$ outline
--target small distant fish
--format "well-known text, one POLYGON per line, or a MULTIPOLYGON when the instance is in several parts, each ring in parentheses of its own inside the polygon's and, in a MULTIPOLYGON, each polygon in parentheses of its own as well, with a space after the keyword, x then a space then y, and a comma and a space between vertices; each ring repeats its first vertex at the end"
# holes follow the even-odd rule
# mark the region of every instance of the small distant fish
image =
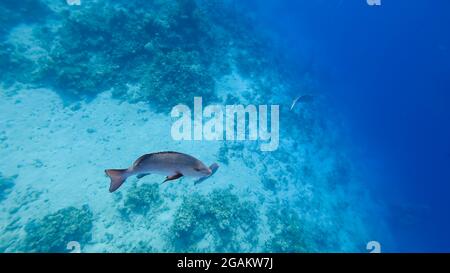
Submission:
POLYGON ((314 96, 310 95, 303 95, 296 97, 293 102, 290 108, 291 112, 295 106, 298 102, 310 102, 314 100, 314 96))
POLYGON ((210 175, 203 177, 199 179, 194 182, 194 185, 200 184, 201 183, 212 176, 214 174, 215 174, 219 167, 220 166, 216 163, 213 163, 213 164, 209 166, 209 167, 212 172, 210 175))
POLYGON ((105 170, 106 175, 110 177, 111 181, 109 191, 113 192, 121 186, 128 177, 135 175, 139 179, 151 173, 167 175, 163 183, 169 181, 178 179, 184 176, 193 177, 198 177, 200 178, 209 176, 212 174, 212 170, 199 160, 192 156, 183 153, 168 151, 164 152, 160 152, 147 154, 140 157, 134 162, 132 166, 127 169, 109 169, 105 170))

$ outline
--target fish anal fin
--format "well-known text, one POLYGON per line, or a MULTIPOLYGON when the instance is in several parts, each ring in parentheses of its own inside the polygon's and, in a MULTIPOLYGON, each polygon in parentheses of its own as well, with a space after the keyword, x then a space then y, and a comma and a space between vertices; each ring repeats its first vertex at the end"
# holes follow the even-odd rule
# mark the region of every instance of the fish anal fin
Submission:
POLYGON ((176 173, 176 174, 169 176, 167 176, 165 180, 161 183, 164 183, 168 181, 175 180, 180 178, 184 175, 180 173, 176 173))

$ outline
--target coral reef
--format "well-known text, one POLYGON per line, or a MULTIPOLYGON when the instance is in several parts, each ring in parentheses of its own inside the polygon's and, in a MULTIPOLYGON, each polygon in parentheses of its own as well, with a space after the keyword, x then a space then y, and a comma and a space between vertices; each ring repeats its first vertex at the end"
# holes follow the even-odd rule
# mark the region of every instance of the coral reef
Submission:
POLYGON ((327 236, 328 234, 323 231, 320 226, 310 220, 304 219, 294 208, 284 205, 279 205, 282 207, 274 207, 267 212, 267 216, 271 232, 271 238, 266 243, 266 251, 280 253, 313 252, 323 252, 331 249, 327 236))
POLYGON ((23 54, 18 53, 13 45, 6 43, 0 42, 0 71, 3 71, 0 74, 0 79, 2 80, 2 84, 8 86, 13 84, 17 80, 27 81, 26 76, 21 74, 27 74, 28 76, 31 72, 30 67, 34 67, 33 66, 32 62, 27 59, 23 54))
POLYGON ((272 237, 267 243, 267 249, 271 252, 305 252, 312 249, 312 245, 306 239, 306 234, 304 222, 302 222, 297 214, 291 209, 284 208, 278 211, 274 209, 270 210, 268 214, 269 224, 271 229, 272 237))
POLYGON ((46 52, 33 64, 10 44, 1 45, 0 56, 4 68, 29 74, 33 71, 34 77, 21 79, 39 84, 48 84, 59 90, 64 95, 76 98, 81 98, 93 96, 107 89, 113 88, 117 96, 132 101, 148 101, 159 111, 167 110, 176 103, 190 103, 193 96, 203 96, 205 100, 214 100, 215 72, 226 73, 227 60, 222 58, 225 53, 224 39, 219 37, 222 32, 212 31, 208 16, 212 11, 197 6, 195 0, 179 0, 170 2, 133 0, 121 5, 104 1, 94 2, 83 5, 83 9, 61 9, 53 12, 61 21, 59 27, 43 25, 36 26, 33 34, 46 52), (129 85, 139 87, 130 90, 129 85))
POLYGON ((142 185, 131 188, 126 195, 121 211, 123 215, 128 217, 132 213, 145 214, 156 209, 160 207, 163 202, 159 190, 159 184, 142 184, 142 185))
MULTIPOLYGON (((194 96, 202 96, 205 101, 217 101, 215 86, 217 79, 231 72, 233 65, 239 64, 244 74, 261 75, 266 72, 269 61, 260 47, 266 43, 261 43, 255 36, 257 32, 248 31, 250 27, 245 16, 235 17, 233 5, 226 4, 226 1, 208 1, 180 0, 165 2, 158 0, 149 1, 133 0, 126 3, 117 3, 106 1, 84 3, 82 9, 64 7, 52 10, 52 16, 59 18, 59 25, 40 24, 34 27, 33 38, 42 52, 31 61, 28 53, 20 50, 12 43, 8 42, 0 46, 0 56, 2 67, 12 75, 29 75, 14 80, 55 87, 62 95, 73 98, 88 98, 111 88, 116 96, 131 101, 146 101, 153 105, 156 111, 166 111, 178 103, 191 103, 194 96), (260 54, 254 55, 257 50, 260 54)), ((7 74, 1 78, 12 80, 7 74)), ((254 95, 260 95, 259 89, 254 95)))
POLYGON ((93 224, 93 214, 88 205, 83 205, 82 208, 69 207, 61 209, 53 213, 47 215, 41 219, 31 221, 25 226, 26 236, 24 243, 24 251, 31 252, 65 252, 67 243, 71 241, 77 241, 81 244, 88 242, 91 237, 91 231, 93 224))
POLYGON ((186 52, 178 50, 174 50, 165 54, 160 54, 154 58, 155 62, 148 73, 143 77, 143 81, 141 89, 147 93, 141 97, 150 101, 160 109, 168 110, 177 103, 191 104, 194 96, 202 96, 205 101, 214 100, 214 79, 203 65, 199 64, 197 60, 201 59, 198 52, 186 52), (158 69, 164 65, 165 69, 158 69), (155 92, 158 94, 156 97, 155 92))
POLYGON ((215 190, 207 195, 194 194, 185 198, 177 210, 174 217, 173 224, 170 229, 170 234, 173 238, 172 242, 174 246, 175 251, 187 251, 191 252, 200 251, 235 251, 244 249, 243 245, 250 244, 256 240, 256 236, 258 213, 253 204, 247 201, 241 201, 238 196, 232 193, 231 189, 224 190, 215 190), (209 244, 204 242, 209 238, 210 240, 209 244))

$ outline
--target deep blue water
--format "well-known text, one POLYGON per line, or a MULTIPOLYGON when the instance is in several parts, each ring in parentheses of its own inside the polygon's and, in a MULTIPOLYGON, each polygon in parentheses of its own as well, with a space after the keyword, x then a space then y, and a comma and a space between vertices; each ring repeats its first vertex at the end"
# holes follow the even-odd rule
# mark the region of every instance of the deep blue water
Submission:
POLYGON ((448 14, 450 2, 443 0, 428 1, 422 0, 409 0, 383 1, 379 7, 368 6, 364 0, 290 1, 267 0, 248 2, 248 9, 253 11, 261 26, 270 30, 292 60, 300 62, 306 58, 313 62, 316 72, 322 79, 322 88, 335 108, 344 115, 345 122, 351 133, 351 139, 370 175, 366 180, 375 200, 385 206, 395 244, 384 247, 386 251, 413 251, 450 252, 450 202, 448 198, 450 191, 450 113, 449 109, 450 95, 450 18, 448 14))

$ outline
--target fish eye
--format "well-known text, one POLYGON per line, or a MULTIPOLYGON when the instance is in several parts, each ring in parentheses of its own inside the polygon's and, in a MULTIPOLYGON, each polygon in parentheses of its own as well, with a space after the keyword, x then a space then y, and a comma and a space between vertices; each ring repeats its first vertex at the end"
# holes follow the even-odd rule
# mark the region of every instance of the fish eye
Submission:
POLYGON ((196 167, 192 168, 196 171, 201 171, 201 169, 196 167))

